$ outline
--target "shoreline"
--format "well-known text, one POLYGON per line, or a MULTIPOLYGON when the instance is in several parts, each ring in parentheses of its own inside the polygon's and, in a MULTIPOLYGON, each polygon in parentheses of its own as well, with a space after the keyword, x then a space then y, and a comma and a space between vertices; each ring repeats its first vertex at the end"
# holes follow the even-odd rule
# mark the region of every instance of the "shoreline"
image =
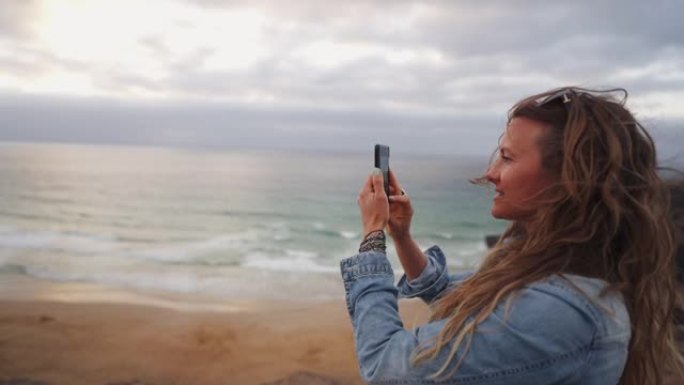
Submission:
MULTIPOLYGON (((270 290, 263 289, 242 293, 217 293, 192 291, 188 292, 161 290, 162 289, 124 286, 85 281, 62 281, 5 271, 0 273, 0 300, 40 301, 74 303, 102 303, 142 305, 181 311, 218 312, 234 313, 253 310, 263 304, 267 304, 272 307, 284 302, 291 304, 312 304, 333 302, 344 298, 344 289, 341 279, 338 285, 328 283, 321 291, 313 290, 311 296, 302 296, 303 290, 299 287, 294 289, 286 284, 276 282, 270 290)), ((328 275, 324 278, 330 280, 328 275)), ((339 278, 335 274, 334 279, 339 278)))

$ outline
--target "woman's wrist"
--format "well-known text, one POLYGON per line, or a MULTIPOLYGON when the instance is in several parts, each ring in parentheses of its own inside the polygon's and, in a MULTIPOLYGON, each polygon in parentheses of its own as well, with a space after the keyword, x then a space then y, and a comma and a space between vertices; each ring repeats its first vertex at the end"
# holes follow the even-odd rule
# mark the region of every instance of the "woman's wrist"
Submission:
POLYGON ((395 244, 398 244, 409 243, 412 241, 412 237, 410 232, 409 231, 405 231, 400 233, 392 232, 389 234, 395 244))
POLYGON ((396 249, 397 255, 406 275, 407 279, 412 280, 419 276, 424 270, 427 264, 427 258, 413 238, 409 234, 404 237, 397 238, 393 238, 395 249, 396 249))
POLYGON ((376 230, 368 233, 364 238, 359 248, 359 252, 374 251, 386 253, 386 239, 385 234, 383 230, 376 230))

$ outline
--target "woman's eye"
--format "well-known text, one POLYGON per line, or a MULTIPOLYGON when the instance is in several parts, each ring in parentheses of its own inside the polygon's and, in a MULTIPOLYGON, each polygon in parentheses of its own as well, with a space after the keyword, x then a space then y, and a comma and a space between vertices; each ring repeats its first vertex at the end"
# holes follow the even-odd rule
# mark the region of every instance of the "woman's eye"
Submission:
POLYGON ((505 162, 509 162, 513 159, 507 156, 503 156, 502 154, 501 159, 505 162))

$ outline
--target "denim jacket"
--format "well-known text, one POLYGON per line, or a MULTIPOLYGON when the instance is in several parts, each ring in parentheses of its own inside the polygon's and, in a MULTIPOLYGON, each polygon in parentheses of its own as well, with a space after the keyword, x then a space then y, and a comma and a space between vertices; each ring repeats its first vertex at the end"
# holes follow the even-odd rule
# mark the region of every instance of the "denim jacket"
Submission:
MULTIPOLYGON (((475 331, 468 351, 455 375, 447 379, 431 380, 426 378, 440 369, 451 351, 451 343, 443 347, 436 359, 411 367, 410 356, 419 343, 431 341, 444 326, 445 320, 428 323, 409 331, 404 328, 398 312, 398 297, 418 297, 429 304, 468 277, 469 273, 448 275, 444 254, 435 246, 425 251, 429 264, 420 276, 410 281, 404 275, 395 287, 393 270, 384 253, 373 251, 365 252, 342 260, 340 264, 346 295, 346 303, 353 327, 357 358, 362 378, 371 384, 485 384, 490 385, 533 384, 618 384, 624 368, 631 332, 628 312, 619 293, 598 296, 606 281, 574 275, 553 276, 526 286, 515 296, 507 313, 504 300, 475 331)), ((446 374, 455 367, 465 346, 465 341, 449 365, 446 374)))

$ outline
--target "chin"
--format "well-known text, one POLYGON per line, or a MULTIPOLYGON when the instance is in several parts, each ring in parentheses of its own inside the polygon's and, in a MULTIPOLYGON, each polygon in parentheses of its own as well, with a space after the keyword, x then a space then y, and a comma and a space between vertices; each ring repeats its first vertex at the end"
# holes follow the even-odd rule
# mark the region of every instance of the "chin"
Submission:
POLYGON ((508 207, 509 208, 498 207, 495 205, 491 210, 491 214, 494 218, 503 220, 516 221, 524 221, 530 218, 533 212, 519 210, 508 207))
POLYGON ((504 220, 511 219, 505 215, 502 215, 497 213, 493 211, 492 210, 491 216, 497 219, 501 219, 504 220))
POLYGON ((492 216, 493 217, 499 219, 506 219, 502 217, 502 214, 504 214, 500 208, 495 204, 494 204, 490 212, 492 216))
POLYGON ((494 205, 491 210, 491 216, 497 219, 507 220, 511 220, 515 219, 516 216, 512 213, 500 207, 497 207, 497 205, 494 205))

